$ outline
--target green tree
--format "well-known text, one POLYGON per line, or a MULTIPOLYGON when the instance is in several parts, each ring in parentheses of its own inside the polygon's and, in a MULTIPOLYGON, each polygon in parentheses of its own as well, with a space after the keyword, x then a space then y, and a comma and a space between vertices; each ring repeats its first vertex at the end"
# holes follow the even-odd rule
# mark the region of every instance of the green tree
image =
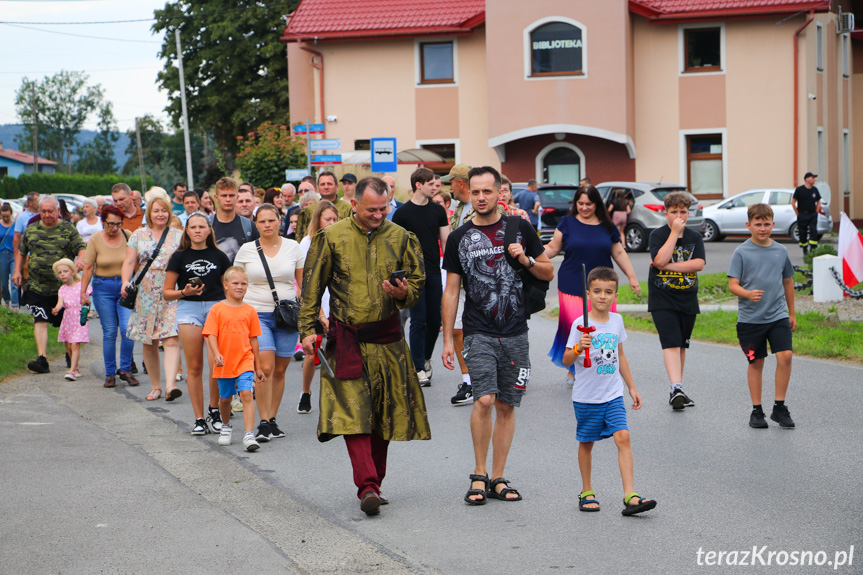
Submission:
MULTIPOLYGON (((153 116, 148 114, 138 120, 140 132, 145 170, 160 161, 162 144, 166 136, 165 127, 153 116)), ((137 174, 139 170, 136 130, 132 128, 126 131, 129 141, 125 150, 127 160, 122 169, 123 174, 137 174)))
POLYGON ((77 137, 90 115, 105 105, 103 88, 99 85, 92 86, 87 84, 89 77, 82 72, 72 71, 62 71, 54 76, 44 78, 40 81, 23 78, 21 87, 16 93, 16 111, 20 120, 25 126, 24 132, 16 137, 15 141, 21 151, 33 153, 33 130, 36 125, 38 137, 38 155, 65 165, 67 171, 71 171, 71 154, 77 146, 77 137))
POLYGON ((299 0, 291 0, 266 4, 256 0, 169 0, 163 10, 155 10, 156 21, 151 30, 165 34, 159 56, 167 64, 157 77, 160 87, 168 93, 170 104, 166 109, 175 125, 180 125, 181 113, 175 32, 178 28, 181 33, 189 122, 193 132, 212 134, 223 153, 229 155, 236 151, 236 136, 248 133, 265 121, 288 124, 287 60, 284 45, 279 38, 284 26, 283 16, 298 6, 299 0))
MULTIPOLYGON (((158 119, 149 114, 139 119, 145 173, 153 176, 160 186, 168 174, 176 174, 170 183, 170 187, 174 182, 186 180, 185 142, 181 130, 170 134, 158 119)), ((193 133, 190 142, 196 186, 206 172, 205 165, 203 137, 193 133)), ((136 130, 132 128, 126 132, 129 139, 125 152, 128 156, 122 170, 124 174, 138 174, 139 170, 136 130)))
POLYGON ((266 121, 257 130, 246 137, 236 137, 240 150, 236 157, 236 162, 244 180, 252 182, 259 187, 279 186, 283 183, 285 170, 305 167, 307 162, 305 147, 305 141, 301 138, 292 137, 290 127, 283 125, 277 125, 266 121))
POLYGON ((114 151, 114 147, 119 137, 111 103, 107 102, 101 108, 99 114, 99 131, 94 139, 78 148, 78 158, 75 164, 75 172, 91 174, 114 174, 116 170, 114 151))

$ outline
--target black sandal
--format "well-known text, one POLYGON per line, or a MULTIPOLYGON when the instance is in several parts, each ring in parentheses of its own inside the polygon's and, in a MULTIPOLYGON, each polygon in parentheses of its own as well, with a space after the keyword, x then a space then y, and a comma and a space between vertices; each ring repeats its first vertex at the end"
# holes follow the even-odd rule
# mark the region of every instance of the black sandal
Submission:
POLYGON ((489 479, 487 475, 470 474, 471 486, 464 498, 466 503, 473 505, 484 505, 487 501, 487 492, 489 484, 489 479), (472 488, 472 482, 479 481, 484 483, 485 487, 482 489, 472 488), (481 496, 481 499, 471 499, 470 496, 481 496))
POLYGON ((632 491, 624 500, 624 508, 621 515, 629 516, 641 513, 652 509, 656 507, 657 501, 643 498, 638 494, 632 491), (630 505, 631 499, 638 498, 638 504, 630 505))
POLYGON ((490 486, 487 493, 489 497, 504 501, 518 501, 522 500, 522 497, 516 489, 508 487, 509 483, 505 478, 500 477, 491 481, 490 486), (506 487, 499 492, 495 491, 498 484, 504 484, 506 487), (505 497, 511 493, 515 493, 518 497, 512 498, 505 497))

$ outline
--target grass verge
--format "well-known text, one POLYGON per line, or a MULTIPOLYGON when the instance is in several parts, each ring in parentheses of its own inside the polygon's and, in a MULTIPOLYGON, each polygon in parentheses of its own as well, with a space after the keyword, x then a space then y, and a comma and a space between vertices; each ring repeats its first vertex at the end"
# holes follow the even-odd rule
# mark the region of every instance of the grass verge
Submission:
MULTIPOLYGON (((0 383, 13 376, 27 372, 26 363, 36 357, 35 344, 33 337, 33 321, 29 314, 14 312, 4 307, 0 307, 0 383)), ((65 345, 57 341, 59 329, 49 326, 48 343, 48 360, 61 356, 65 353, 65 345)))

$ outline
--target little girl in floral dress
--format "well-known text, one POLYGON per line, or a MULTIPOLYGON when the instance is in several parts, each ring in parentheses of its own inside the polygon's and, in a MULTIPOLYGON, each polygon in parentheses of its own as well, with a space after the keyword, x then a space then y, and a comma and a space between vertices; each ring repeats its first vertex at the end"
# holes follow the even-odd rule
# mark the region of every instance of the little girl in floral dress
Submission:
MULTIPOLYGON (((65 309, 58 335, 58 342, 65 342, 66 351, 71 360, 71 367, 64 378, 69 381, 76 381, 81 375, 79 370, 80 344, 89 342, 89 329, 87 325, 82 326, 80 321, 81 313, 81 285, 77 267, 69 258, 63 258, 53 264, 53 271, 63 285, 59 288, 57 304, 52 310, 53 315, 57 315, 61 309, 65 309)), ((87 295, 91 295, 93 289, 88 286, 87 295)))

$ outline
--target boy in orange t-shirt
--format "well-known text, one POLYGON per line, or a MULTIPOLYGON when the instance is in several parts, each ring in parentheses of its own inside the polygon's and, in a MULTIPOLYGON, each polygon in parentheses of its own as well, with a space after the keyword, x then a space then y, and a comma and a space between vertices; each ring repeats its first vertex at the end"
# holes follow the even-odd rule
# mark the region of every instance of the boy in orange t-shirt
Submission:
POLYGON ((267 379, 261 369, 257 337, 262 333, 257 313, 252 306, 243 302, 248 285, 248 278, 243 267, 232 266, 224 273, 223 282, 226 299, 212 307, 207 317, 203 330, 211 357, 215 358, 213 374, 218 380, 220 400, 219 407, 223 424, 217 444, 224 446, 231 445, 232 427, 230 421, 232 396, 238 394, 243 404, 244 433, 243 448, 250 452, 260 449, 254 434, 255 415, 252 392, 255 380, 263 382, 267 379))

